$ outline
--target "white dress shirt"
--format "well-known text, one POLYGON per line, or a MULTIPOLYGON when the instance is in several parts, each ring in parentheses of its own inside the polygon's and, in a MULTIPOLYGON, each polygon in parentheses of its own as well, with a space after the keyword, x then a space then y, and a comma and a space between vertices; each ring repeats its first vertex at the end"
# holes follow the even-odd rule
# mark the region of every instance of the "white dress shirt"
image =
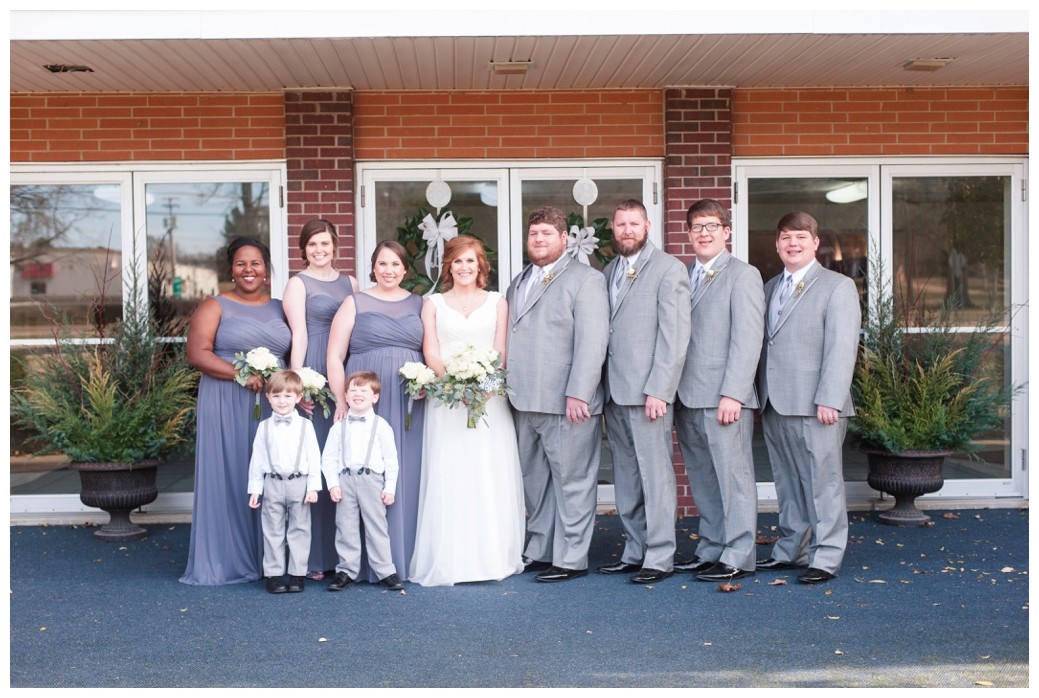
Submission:
POLYGON ((365 458, 374 428, 375 438, 367 465, 373 472, 384 475, 383 493, 394 494, 399 471, 398 457, 392 429, 386 420, 370 410, 362 414, 355 414, 351 411, 347 417, 332 426, 322 454, 321 469, 330 488, 338 485, 340 471, 344 468, 358 469, 365 466, 365 458), (364 421, 350 421, 348 417, 363 417, 364 421), (344 425, 345 423, 346 440, 344 449, 344 425), (345 462, 341 454, 345 454, 345 462))
POLYGON ((322 490, 321 475, 321 456, 314 428, 310 421, 292 410, 289 424, 275 424, 274 416, 261 422, 254 438, 249 469, 248 494, 262 494, 265 474, 276 473, 284 477, 293 474, 296 470, 297 453, 299 453, 299 471, 307 477, 307 491, 318 491, 322 490), (299 452, 301 433, 303 440, 303 452, 299 452))

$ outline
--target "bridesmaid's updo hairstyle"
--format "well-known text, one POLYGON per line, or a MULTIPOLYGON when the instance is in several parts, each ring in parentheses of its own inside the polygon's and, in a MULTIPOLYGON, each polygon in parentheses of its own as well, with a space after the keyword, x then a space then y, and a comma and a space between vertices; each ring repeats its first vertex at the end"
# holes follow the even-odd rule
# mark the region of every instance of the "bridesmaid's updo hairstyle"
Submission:
POLYGON ((392 251, 400 260, 405 270, 405 276, 409 268, 409 263, 406 250, 403 245, 394 240, 384 240, 377 245, 371 257, 371 270, 369 274, 369 278, 372 282, 376 282, 375 268, 377 260, 381 252, 385 249, 392 251))
POLYGON ((300 233, 298 246, 301 251, 301 257, 305 266, 309 265, 306 253, 306 247, 310 239, 316 235, 325 232, 329 233, 332 239, 333 249, 337 248, 338 240, 335 227, 330 221, 323 219, 312 219, 302 226, 300 233))
POLYGON ((271 272, 271 257, 269 248, 263 243, 253 238, 241 236, 236 238, 229 244, 226 255, 227 261, 227 267, 229 271, 233 268, 235 256, 237 251, 245 247, 253 247, 259 250, 263 259, 265 267, 265 271, 268 276, 271 272))
POLYGON ((483 289, 488 285, 490 277, 490 265, 486 255, 483 242, 476 238, 468 235, 459 235, 445 243, 444 252, 441 269, 440 285, 443 291, 451 290, 454 282, 451 272, 451 266, 454 260, 460 256, 467 250, 472 250, 475 254, 478 265, 478 271, 476 283, 477 288, 483 289))

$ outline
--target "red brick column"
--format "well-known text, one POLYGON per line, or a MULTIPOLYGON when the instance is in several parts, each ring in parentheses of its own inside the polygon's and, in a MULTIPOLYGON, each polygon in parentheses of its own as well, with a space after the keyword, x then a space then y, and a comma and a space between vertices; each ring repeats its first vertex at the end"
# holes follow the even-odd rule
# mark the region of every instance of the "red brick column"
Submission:
POLYGON ((300 91, 285 93, 285 131, 287 170, 286 196, 290 271, 297 271, 303 268, 298 248, 299 230, 304 223, 314 218, 325 218, 336 225, 338 236, 338 267, 341 271, 356 275, 357 266, 355 234, 353 112, 353 93, 349 91, 300 91))
MULTIPOLYGON (((685 228, 685 213, 691 204, 702 198, 714 198, 731 207, 731 164, 732 147, 731 100, 732 90, 725 88, 671 88, 664 91, 665 169, 664 175, 665 207, 664 243, 666 251, 679 257, 687 263, 693 260, 685 228)), ((690 516, 696 513, 692 492, 676 441, 674 448, 679 516, 690 516)))

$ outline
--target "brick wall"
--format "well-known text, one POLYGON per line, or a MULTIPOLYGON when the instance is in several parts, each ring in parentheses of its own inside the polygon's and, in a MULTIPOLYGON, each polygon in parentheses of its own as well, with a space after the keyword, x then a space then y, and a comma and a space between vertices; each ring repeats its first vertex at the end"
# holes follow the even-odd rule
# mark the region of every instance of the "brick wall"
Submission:
POLYGON ((143 93, 117 94, 68 93, 62 94, 12 94, 10 98, 10 156, 12 162, 75 162, 86 161, 279 159, 284 156, 285 137, 283 98, 280 93, 215 94, 211 93, 143 93))
POLYGON ((665 119, 665 162, 664 177, 666 240, 668 251, 683 258, 687 263, 693 260, 685 227, 685 213, 695 201, 705 198, 717 199, 727 206, 731 206, 731 163, 732 149, 731 110, 732 90, 727 88, 718 89, 696 88, 672 88, 664 91, 665 119))
POLYGON ((291 272, 304 268, 298 248, 299 232, 302 225, 313 218, 325 218, 336 226, 338 239, 337 264, 338 269, 357 275, 354 197, 354 142, 353 138, 354 96, 350 91, 300 91, 285 93, 285 156, 287 163, 287 198, 288 242, 291 272))
POLYGON ((963 88, 925 88, 769 89, 734 91, 732 101, 734 155, 741 156, 1000 155, 1024 155, 1028 153, 1028 87, 967 87, 963 88))
POLYGON ((656 90, 590 90, 586 91, 414 92, 359 92, 354 97, 356 157, 361 160, 503 158, 589 158, 662 157, 664 150, 662 93, 656 90))

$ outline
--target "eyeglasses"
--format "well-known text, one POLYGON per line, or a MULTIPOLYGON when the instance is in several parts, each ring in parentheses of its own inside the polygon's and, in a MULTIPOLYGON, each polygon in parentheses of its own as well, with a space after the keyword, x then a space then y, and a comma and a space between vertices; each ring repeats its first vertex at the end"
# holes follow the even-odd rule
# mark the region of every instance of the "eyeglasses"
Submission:
POLYGON ((712 222, 705 224, 692 224, 689 229, 693 233, 699 233, 706 229, 707 232, 714 233, 724 226, 719 223, 712 222))

